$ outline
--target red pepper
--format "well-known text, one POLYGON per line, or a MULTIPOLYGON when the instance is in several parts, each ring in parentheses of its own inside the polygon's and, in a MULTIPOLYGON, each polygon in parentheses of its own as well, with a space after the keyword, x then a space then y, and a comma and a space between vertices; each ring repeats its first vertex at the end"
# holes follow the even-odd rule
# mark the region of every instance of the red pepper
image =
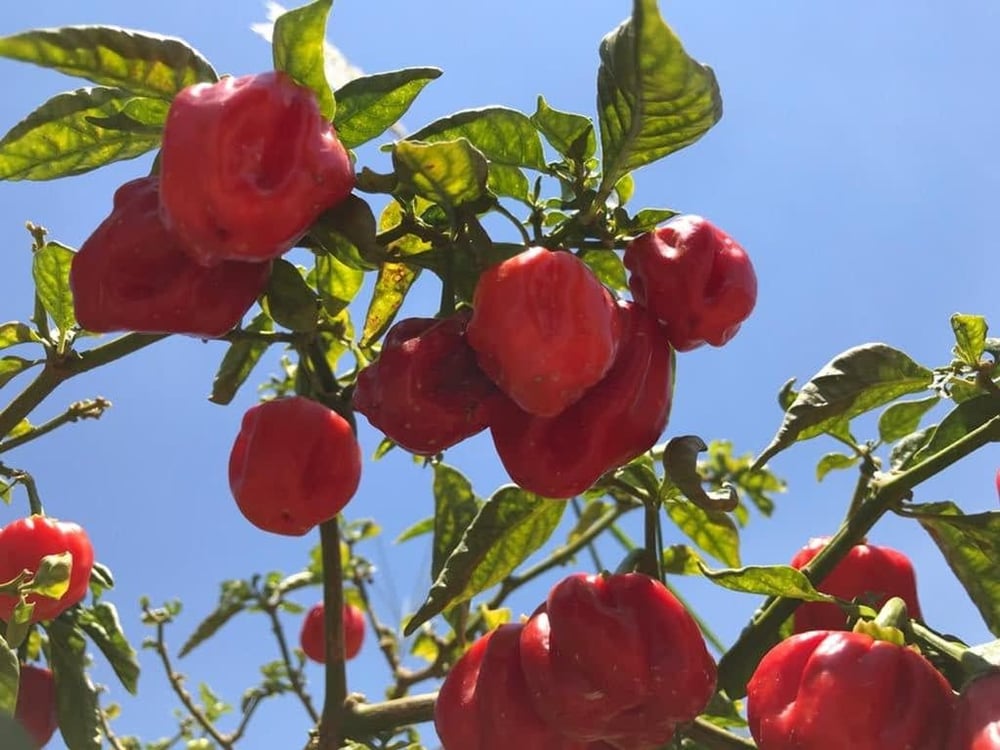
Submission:
POLYGON ((55 685, 52 672, 48 669, 21 663, 17 701, 14 715, 17 722, 24 728, 34 741, 36 748, 43 748, 50 740, 58 727, 55 685))
POLYGON ((494 401, 491 410, 491 432, 498 454, 512 479, 527 490, 550 498, 567 498, 585 491, 604 473, 625 463, 653 446, 667 424, 672 398, 672 354, 655 321, 639 305, 623 302, 619 304, 621 340, 613 366, 604 379, 587 391, 580 399, 557 416, 545 418, 527 413, 508 400, 494 401))
MULTIPOLYGON (((900 597, 906 603, 909 616, 915 619, 922 619, 916 588, 915 572, 909 558, 901 552, 890 548, 867 544, 860 544, 853 547, 846 556, 818 586, 819 591, 847 600, 859 599, 877 610, 892 597, 900 597)), ((835 604, 808 602, 800 605, 793 614, 795 633, 817 630, 843 630, 848 628, 848 616, 835 604)), ((800 569, 812 560, 828 544, 829 538, 814 538, 792 558, 791 566, 800 569)))
MULTIPOLYGON (((325 608, 322 602, 313 606, 305 616, 300 633, 300 646, 307 657, 321 664, 326 664, 325 617, 325 608)), ((344 646, 344 660, 350 660, 357 656, 363 644, 365 631, 364 611, 350 604, 344 604, 342 611, 344 646)))
POLYGON ((677 725, 693 720, 707 705, 715 690, 716 668, 694 619, 662 583, 646 576, 636 573, 613 575, 570 575, 551 590, 543 608, 525 624, 520 640, 520 661, 535 710, 556 730, 579 741, 603 741, 622 750, 655 750, 670 740, 677 725))
POLYGON ((527 250, 485 271, 478 281, 474 295, 474 312, 468 326, 468 342, 477 353, 480 367, 524 411, 540 416, 556 416, 604 377, 613 363, 620 335, 613 299, 591 270, 571 253, 535 247, 527 250))
POLYGON ((497 388, 478 367, 475 354, 466 341, 465 330, 471 313, 464 311, 445 319, 414 318, 401 321, 389 329, 377 361, 359 373, 353 399, 355 409, 366 416, 371 424, 404 448, 418 454, 433 455, 485 429, 488 423, 488 403, 498 395, 497 388))
POLYGON ((757 294, 757 280, 752 264, 744 249, 726 233, 702 217, 686 214, 676 218, 654 232, 641 235, 627 245, 623 262, 630 272, 629 285, 635 300, 648 308, 661 322, 672 345, 679 351, 688 351, 706 343, 721 347, 736 334, 755 306, 757 294))
POLYGON ((92 332, 129 331, 148 333, 180 333, 206 338, 219 337, 235 327, 267 285, 271 263, 226 263, 207 269, 192 261, 184 250, 184 242, 162 223, 159 212, 159 178, 148 177, 130 181, 115 192, 112 213, 104 220, 73 257, 70 276, 76 316, 81 327, 92 332))
POLYGON ((520 666, 519 645, 524 625, 507 623, 477 640, 463 656, 453 665, 440 689, 435 705, 434 722, 443 750, 596 750, 600 747, 573 741, 561 735, 541 719, 532 706, 520 666))
POLYGON ((747 685, 747 722, 760 750, 943 750, 955 701, 948 682, 918 651, 855 632, 815 631, 791 636, 766 654, 747 685))
MULTIPOLYGON (((58 600, 30 593, 25 599, 35 605, 30 621, 34 623, 53 619, 66 610, 83 600, 88 592, 90 577, 94 562, 94 552, 89 537, 79 525, 38 515, 32 515, 12 522, 0 530, 0 582, 9 582, 26 570, 34 574, 44 557, 69 552, 73 559, 67 591, 58 600)), ((19 599, 14 595, 0 595, 0 620, 9 621, 19 599)))
POLYGON ((354 166, 330 123, 321 115, 314 93, 281 72, 269 72, 190 86, 179 93, 172 102, 165 125, 161 156, 163 218, 184 238, 189 255, 202 265, 211 266, 225 260, 270 261, 293 247, 321 213, 345 199, 354 187, 354 166))
POLYGON ((957 702, 946 750, 1000 750, 1000 670, 993 670, 978 677, 964 687, 957 702))
POLYGON ((229 469, 230 487, 240 510, 249 521, 262 530, 290 536, 303 536, 318 524, 335 517, 355 494, 360 481, 361 465, 360 449, 350 425, 344 418, 318 402, 298 396, 269 400, 251 408, 245 414, 230 456, 229 469))

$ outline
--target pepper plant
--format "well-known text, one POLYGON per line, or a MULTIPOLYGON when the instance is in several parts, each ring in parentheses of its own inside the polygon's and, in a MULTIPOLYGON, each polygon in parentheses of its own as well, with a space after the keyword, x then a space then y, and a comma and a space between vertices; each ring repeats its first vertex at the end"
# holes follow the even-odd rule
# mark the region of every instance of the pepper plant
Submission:
POLYGON ((600 42, 596 117, 556 109, 541 95, 533 113, 497 106, 450 113, 396 139, 389 132, 441 70, 422 67, 361 76, 333 90, 324 73, 324 39, 332 0, 318 0, 280 15, 274 28, 272 69, 226 76, 183 40, 102 25, 40 29, 0 38, 0 56, 53 69, 95 84, 44 101, 0 140, 0 180, 57 180, 154 153, 151 173, 137 172, 108 199, 109 214, 77 250, 58 241, 58 228, 29 224, 35 305, 1 330, 0 381, 13 392, 0 409, 1 494, 25 516, 0 529, 0 736, 18 750, 48 743, 54 723, 69 750, 234 749, 257 730, 257 708, 272 699, 298 702, 304 719, 269 742, 309 748, 584 749, 887 747, 900 737, 944 750, 948 737, 987 737, 1000 712, 988 692, 998 661, 996 644, 970 645, 922 620, 909 559, 866 543, 869 532, 890 513, 926 529, 993 634, 1000 634, 1000 512, 967 513, 954 502, 916 502, 920 485, 1000 437, 1000 346, 981 315, 953 315, 954 348, 929 367, 886 343, 863 343, 837 355, 797 389, 791 380, 778 393, 783 420, 760 455, 739 459, 728 443, 670 431, 675 379, 691 349, 727 346, 753 312, 759 289, 752 248, 702 216, 633 205, 633 173, 698 141, 723 115, 716 74, 688 53, 653 0, 633 0, 630 16, 600 42), (90 654, 107 660, 125 691, 140 692, 138 655, 118 616, 112 573, 86 538, 86 507, 44 501, 44 477, 57 466, 21 466, 15 451, 74 421, 100 417, 110 404, 94 398, 46 419, 43 407, 67 379, 109 366, 172 335, 210 339, 221 356, 209 399, 222 408, 257 379, 262 402, 247 410, 227 461, 232 500, 260 534, 302 537, 302 570, 223 582, 220 600, 174 654, 165 637, 175 627, 180 605, 141 603, 148 641, 180 705, 176 735, 163 741, 127 736, 114 728, 119 711, 89 679, 90 654), (842 446, 821 460, 817 474, 850 469, 858 475, 840 528, 785 564, 742 566, 737 542, 753 507, 766 517, 784 486, 767 463, 799 442, 825 437, 842 446), (411 453, 431 478, 427 513, 401 540, 430 549, 432 580, 421 604, 389 622, 370 594, 378 572, 369 555, 378 524, 356 511, 358 485, 390 451, 411 453), (193 696, 174 664, 247 612, 268 617, 280 655, 245 694, 231 729, 210 689, 193 696), (672 584, 681 575, 764 600, 729 648, 672 584), (486 431, 511 481, 481 499, 446 451, 486 431), (345 664, 367 643, 382 652, 391 672, 385 699, 354 693, 345 664), (926 685, 912 720, 892 713, 894 682, 879 683, 900 663, 926 685), (403 305, 421 277, 437 290, 438 305, 407 318, 403 305), (551 589, 532 611, 512 612, 507 599, 537 581, 551 589), (841 708, 866 715, 852 722, 836 714, 838 681, 872 687, 841 708), (355 431, 363 419, 386 436, 373 456, 361 456, 355 431), (358 147, 382 140, 388 165, 361 164, 358 147), (306 682, 305 657, 325 664, 322 686, 306 682), (290 597, 305 588, 323 600, 306 614, 290 597), (620 544, 619 560, 602 561, 595 545, 606 538, 620 544), (268 375, 258 368, 268 350, 282 353, 280 373, 268 375), (873 412, 878 436, 857 439, 858 418, 873 412), (287 614, 303 615, 298 650, 283 623, 287 614), (686 544, 665 544, 665 528, 687 537, 686 544), (569 518, 573 531, 560 543, 553 534, 569 518))

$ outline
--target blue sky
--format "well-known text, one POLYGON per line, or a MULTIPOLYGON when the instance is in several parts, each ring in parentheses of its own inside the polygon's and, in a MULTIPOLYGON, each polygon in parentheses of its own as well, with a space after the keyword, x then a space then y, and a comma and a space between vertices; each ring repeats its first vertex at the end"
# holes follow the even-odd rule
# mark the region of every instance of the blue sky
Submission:
MULTIPOLYGON (((931 366, 947 363, 952 342, 948 319, 953 312, 984 313, 1000 326, 994 269, 998 152, 996 129, 1000 108, 993 72, 1000 68, 1000 9, 987 0, 951 4, 730 2, 678 0, 660 6, 693 55, 716 68, 726 111, 717 127, 694 146, 638 173, 634 205, 667 206, 708 217, 734 235, 753 257, 760 283, 759 306, 740 334, 725 349, 704 349, 680 356, 674 409, 667 434, 732 439, 739 453, 760 451, 781 421, 774 395, 788 377, 808 378, 836 353, 859 343, 883 340, 931 366)), ((229 494, 224 467, 243 412, 257 398, 252 384, 226 409, 205 400, 223 345, 177 338, 65 385, 37 414, 49 418, 80 397, 106 396, 115 406, 100 422, 74 425, 4 458, 34 473, 50 514, 86 524, 99 557, 117 573, 115 600, 134 644, 147 635, 138 620, 138 598, 184 599, 184 615, 168 637, 175 649, 215 603, 220 579, 301 567, 314 540, 266 536, 242 520, 229 494)), ((331 16, 330 39, 367 73, 430 64, 445 70, 404 118, 411 129, 459 109, 498 103, 532 112, 539 92, 558 108, 594 114, 597 43, 631 10, 626 0, 510 1, 503 4, 340 0, 331 16)), ((72 3, 13 4, 0 19, 0 33, 71 23, 108 23, 185 37, 222 71, 240 74, 268 69, 271 51, 248 27, 265 16, 262 2, 72 3)), ((30 253, 24 220, 43 224, 61 241, 77 247, 108 212, 115 186, 147 171, 142 159, 56 183, 0 183, 0 243, 5 253, 0 319, 26 319, 30 311, 30 253)), ((432 512, 431 477, 400 453, 367 470, 348 516, 378 518, 385 531, 381 541, 364 549, 380 568, 374 601, 387 621, 418 604, 429 584, 427 539, 393 546, 398 531, 432 512)), ((815 483, 815 461, 836 446, 821 439, 792 449, 770 463, 790 484, 772 521, 755 518, 742 539, 745 563, 785 563, 809 536, 834 532, 856 478, 846 471, 815 483)), ((935 627, 978 643, 990 636, 927 536, 913 524, 892 518, 877 527, 871 540, 902 548, 917 561, 924 614, 935 627)), ((264 618, 246 617, 177 665, 193 686, 202 679, 233 704, 256 679, 256 665, 277 657, 264 618)), ((116 729, 151 740, 172 733, 174 700, 158 666, 144 652, 140 698, 131 700, 115 685, 110 696, 125 705, 116 729)), ((919 489, 916 500, 954 499, 969 511, 996 508, 994 477, 1000 450, 993 446, 919 489)), ((0 128, 6 130, 49 95, 81 85, 56 73, 0 60, 6 90, 0 104, 0 128)), ((690 579, 679 585, 727 642, 734 638, 758 602, 690 579)), ((273 748, 273 737, 303 738, 309 721, 290 700, 264 706, 243 749, 273 748)), ((484 435, 448 453, 445 461, 466 471, 484 497, 507 480, 484 435)), ((388 673, 371 641, 348 669, 351 689, 378 699, 388 673)), ((427 278, 407 305, 407 314, 430 315, 436 309, 437 285, 427 278)), ((531 611, 547 590, 544 584, 511 601, 517 613, 531 611)), ((359 151, 359 166, 387 167, 377 143, 359 151)), ((22 494, 11 509, 0 507, 0 525, 27 511, 22 494)), ((379 437, 364 425, 360 437, 369 456, 379 437)), ((255 383, 276 369, 277 352, 254 374, 255 383)), ((857 436, 874 436, 873 421, 860 420, 857 436)), ((7 401, 24 383, 16 380, 0 394, 7 401)), ((318 590, 297 597, 306 606, 319 597, 318 590)), ((99 658, 95 679, 111 682, 99 658)), ((317 693, 321 672, 310 668, 317 693)))

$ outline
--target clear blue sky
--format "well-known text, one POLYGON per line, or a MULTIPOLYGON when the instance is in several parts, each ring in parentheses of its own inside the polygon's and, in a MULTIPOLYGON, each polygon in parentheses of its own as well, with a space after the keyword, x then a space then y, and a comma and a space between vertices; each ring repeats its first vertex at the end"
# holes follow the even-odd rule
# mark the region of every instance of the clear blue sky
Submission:
MULTIPOLYGON (((774 396, 787 377, 807 378, 835 354, 855 344, 884 340, 931 366, 947 363, 952 340, 947 318, 956 311, 986 314, 1000 328, 995 268, 998 174, 996 70, 1000 69, 1000 9, 990 0, 968 0, 951 4, 730 2, 685 0, 661 5, 691 54, 714 66, 721 83, 726 113, 718 126, 696 145, 638 173, 635 205, 667 206, 709 217, 740 240, 754 259, 761 285, 757 311, 734 341, 723 350, 703 349, 680 357, 675 404, 668 433, 732 439, 740 452, 760 451, 781 419, 774 396)), ((103 395, 115 404, 101 422, 75 425, 4 458, 35 473, 49 513, 86 524, 100 559, 115 571, 119 587, 112 595, 134 644, 147 635, 138 620, 138 598, 184 599, 185 614, 168 636, 175 649, 216 602, 219 580, 277 569, 290 572, 301 567, 314 540, 267 536, 246 524, 230 498, 224 466, 243 411, 256 399, 252 384, 226 409, 205 400, 223 345, 177 338, 63 386, 36 416, 50 418, 75 399, 103 395)), ((404 120, 412 128, 465 107, 501 104, 532 112, 539 92, 555 107, 593 114, 598 42, 631 10, 626 0, 484 3, 339 0, 333 11, 329 38, 368 73, 424 64, 444 68, 404 120)), ((243 74, 270 67, 270 48, 248 28, 264 16, 263 4, 246 0, 76 3, 12 3, 0 18, 0 33, 74 23, 106 23, 186 37, 222 71, 243 74)), ((136 161, 57 183, 0 183, 0 243, 5 253, 0 319, 26 319, 30 312, 30 254, 24 220, 42 223, 61 241, 77 247, 109 210, 114 187, 147 171, 148 161, 136 161)), ((431 478, 400 453, 367 472, 348 516, 378 518, 385 528, 382 541, 365 549, 381 568, 375 594, 381 617, 390 620, 419 603, 429 584, 427 539, 394 547, 396 533, 432 511, 431 478)), ((786 452, 770 463, 791 485, 771 522, 755 518, 742 539, 745 563, 784 563, 809 536, 834 531, 856 477, 844 471, 815 484, 815 461, 837 446, 819 439, 786 452)), ((936 628, 979 642, 990 637, 929 539, 915 525, 889 518, 871 538, 901 548, 917 560, 924 615, 936 628)), ((233 705, 256 679, 256 665, 277 657, 264 618, 246 617, 177 665, 195 686, 202 679, 233 705)), ((125 707, 116 729, 151 740, 172 733, 175 701, 158 666, 144 652, 140 698, 128 699, 98 657, 94 674, 125 707)), ((993 480, 1000 453, 994 446, 920 489, 916 500, 954 499, 970 511, 996 508, 993 480)), ((6 130, 49 95, 81 85, 56 73, 0 60, 0 128, 6 130)), ((723 593, 702 580, 680 585, 727 641, 733 639, 758 602, 754 597, 723 593)), ((297 747, 309 722, 297 705, 290 701, 266 704, 242 748, 297 747)), ((484 497, 506 480, 485 435, 449 452, 446 461, 465 470, 484 497)), ((350 688, 378 699, 388 674, 371 640, 349 670, 350 688)), ((410 314, 433 314, 438 288, 428 278, 406 308, 410 314)), ((511 601, 517 613, 531 611, 546 590, 540 586, 511 601)), ((387 156, 368 146, 359 153, 359 164, 385 168, 387 156)), ((27 512, 23 494, 12 508, 0 508, 0 525, 27 512)), ((360 435, 369 456, 379 439, 366 425, 360 435)), ((275 368, 276 354, 253 376, 256 384, 275 368)), ((860 422, 858 438, 875 436, 872 421, 860 422)), ((23 383, 16 380, 1 394, 6 402, 23 383)), ((318 590, 297 597, 306 606, 319 597, 318 590)), ((321 671, 310 668, 316 692, 321 671)))

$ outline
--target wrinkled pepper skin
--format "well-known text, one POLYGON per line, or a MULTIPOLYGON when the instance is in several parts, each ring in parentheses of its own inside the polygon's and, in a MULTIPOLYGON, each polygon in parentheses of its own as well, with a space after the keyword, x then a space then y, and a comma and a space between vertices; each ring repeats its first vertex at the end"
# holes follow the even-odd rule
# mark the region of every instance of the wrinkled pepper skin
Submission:
MULTIPOLYGON (((916 619, 923 619, 917 594, 915 573, 910 559, 904 554, 891 548, 868 544, 860 544, 853 547, 846 556, 818 586, 818 590, 849 601, 859 597, 877 610, 891 597, 901 597, 906 604, 909 617, 916 619)), ((799 633, 816 630, 848 630, 848 616, 835 604, 805 602, 798 607, 793 616, 794 632, 799 633)), ((791 566, 800 570, 828 544, 829 538, 814 538, 793 557, 791 566)))
POLYGON ((466 341, 465 331, 471 312, 463 311, 445 319, 411 318, 396 323, 387 334, 378 360, 359 373, 353 399, 355 409, 367 417, 370 423, 399 445, 416 454, 434 455, 485 429, 489 420, 489 402, 499 396, 499 390, 478 366, 475 353, 466 341))
POLYGON ((27 732, 34 741, 36 748, 41 749, 51 740, 58 726, 55 685, 52 673, 49 669, 25 664, 21 664, 17 699, 14 718, 27 732))
POLYGON ((731 340, 755 307, 757 295, 757 277, 747 253, 731 236, 700 216, 686 215, 675 218, 655 231, 639 236, 626 246, 623 261, 630 274, 628 283, 635 301, 645 306, 661 321, 668 339, 677 351, 689 351, 706 343, 719 347, 731 340))
POLYGON ((958 699, 946 750, 1000 750, 1000 670, 994 670, 976 678, 964 687, 958 699))
POLYGON ((270 272, 270 263, 223 263, 210 269, 198 265, 184 252, 184 242, 163 224, 159 212, 159 178, 147 177, 125 183, 115 192, 112 212, 85 242, 73 258, 70 275, 76 318, 81 327, 92 332, 128 331, 146 333, 175 333, 207 338, 221 337, 236 326, 266 287, 270 272))
MULTIPOLYGON (((325 608, 322 602, 313 606, 305 615, 300 633, 300 646, 308 658, 320 664, 326 664, 325 623, 325 608)), ((351 660, 357 656, 363 644, 366 626, 364 612, 354 605, 344 604, 342 611, 344 642, 344 660, 351 660)))
POLYGON ((760 750, 943 750, 955 701, 947 680, 921 655, 914 650, 859 633, 835 631, 813 631, 788 637, 765 655, 747 685, 747 708, 749 728, 760 750))
POLYGON ((585 491, 604 473, 625 463, 653 446, 666 427, 671 405, 673 382, 672 352, 655 321, 638 304, 623 302, 619 306, 621 341, 613 366, 604 379, 590 389, 575 403, 555 417, 547 418, 529 414, 507 400, 493 402, 490 427, 496 450, 511 478, 523 488, 545 497, 568 498, 585 491))
POLYGON ((550 417, 561 413, 604 377, 613 364, 620 337, 618 317, 611 296, 590 269, 571 253, 534 247, 486 270, 479 279, 474 293, 473 314, 468 326, 468 342, 477 353, 479 364, 489 377, 522 409, 531 414, 550 417))
POLYGON ((582 744, 564 737, 546 724, 535 712, 528 697, 524 676, 520 669, 519 646, 523 624, 505 624, 478 639, 451 669, 442 685, 435 705, 434 722, 443 750, 604 750, 604 746, 582 744))
POLYGON ((200 265, 213 266, 225 260, 266 262, 289 250, 323 211, 343 201, 353 189, 355 177, 350 158, 331 125, 321 114, 314 94, 280 71, 223 79, 216 83, 199 83, 182 90, 172 101, 164 129, 161 157, 162 209, 164 219, 185 241, 185 248, 200 265))
POLYGON ((550 592, 543 609, 535 613, 524 626, 520 641, 521 664, 534 708, 553 728, 579 741, 603 741, 620 750, 655 750, 670 740, 677 725, 692 720, 705 709, 716 687, 716 667, 695 621, 676 598, 660 582, 638 573, 607 575, 574 574, 562 580, 550 592))
POLYGON ((229 469, 230 487, 239 509, 250 522, 263 530, 282 535, 302 536, 319 524, 335 517, 353 497, 360 483, 361 465, 360 448, 349 423, 342 417, 318 402, 299 396, 269 400, 251 408, 245 414, 230 456, 229 469))
MULTIPOLYGON (((59 600, 30 593, 26 598, 29 603, 35 603, 30 621, 34 623, 51 620, 83 600, 88 593, 90 578, 94 563, 94 551, 87 533, 77 524, 38 515, 34 515, 11 522, 0 530, 0 582, 12 581, 25 569, 35 574, 43 557, 69 552, 72 556, 72 566, 67 590, 59 600)), ((19 598, 13 595, 0 595, 0 620, 9 621, 19 598)))

